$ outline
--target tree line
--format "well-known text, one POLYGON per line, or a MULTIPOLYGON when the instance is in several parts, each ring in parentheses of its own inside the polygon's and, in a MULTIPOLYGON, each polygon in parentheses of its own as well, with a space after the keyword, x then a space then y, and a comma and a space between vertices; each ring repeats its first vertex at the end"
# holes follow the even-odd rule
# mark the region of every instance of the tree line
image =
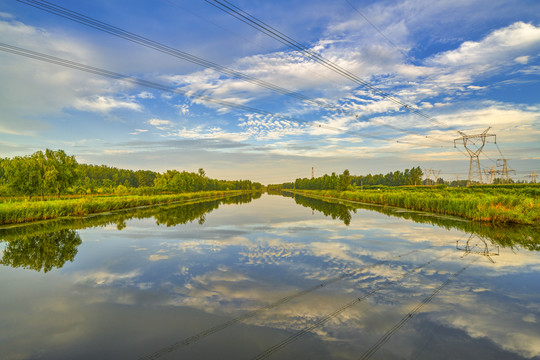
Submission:
POLYGON ((323 190, 332 190, 345 191, 351 184, 352 178, 348 169, 341 174, 337 176, 335 172, 330 175, 325 174, 324 176, 310 179, 306 178, 299 178, 295 180, 294 187, 296 189, 323 190))
POLYGON ((412 167, 414 168, 404 170, 403 172, 398 170, 384 174, 377 174, 373 175, 369 174, 364 176, 353 176, 351 182, 357 186, 370 185, 396 186, 413 185, 422 185, 423 172, 420 167, 412 167))
POLYGON ((334 172, 330 175, 326 174, 323 176, 315 178, 299 178, 292 182, 268 185, 268 190, 275 191, 290 189, 321 190, 337 190, 339 191, 352 190, 357 187, 368 186, 392 186, 415 185, 422 185, 422 180, 423 172, 420 167, 412 167, 414 168, 404 170, 403 172, 398 170, 384 175, 382 174, 359 176, 351 175, 349 170, 345 170, 342 174, 338 175, 334 172))
POLYGON ((262 184, 245 180, 220 180, 208 178, 202 168, 195 172, 171 170, 161 173, 148 170, 135 170, 121 169, 104 165, 78 164, 74 156, 69 156, 62 150, 54 151, 48 149, 44 152, 38 151, 30 155, 7 158, 0 158, 0 195, 34 197, 57 196, 75 194, 93 194, 128 193, 145 194, 176 193, 221 190, 262 190, 262 184))

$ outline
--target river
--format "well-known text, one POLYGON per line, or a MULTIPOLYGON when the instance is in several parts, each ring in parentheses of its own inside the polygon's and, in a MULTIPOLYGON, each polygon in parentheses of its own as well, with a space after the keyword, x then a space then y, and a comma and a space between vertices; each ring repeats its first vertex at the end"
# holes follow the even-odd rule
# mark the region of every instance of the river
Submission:
POLYGON ((299 196, 258 194, 211 201, 143 208, 80 219, 68 219, 0 229, 2 259, 0 269, 0 359, 353 359, 540 359, 540 229, 533 227, 493 227, 453 218, 394 208, 326 201, 299 196))

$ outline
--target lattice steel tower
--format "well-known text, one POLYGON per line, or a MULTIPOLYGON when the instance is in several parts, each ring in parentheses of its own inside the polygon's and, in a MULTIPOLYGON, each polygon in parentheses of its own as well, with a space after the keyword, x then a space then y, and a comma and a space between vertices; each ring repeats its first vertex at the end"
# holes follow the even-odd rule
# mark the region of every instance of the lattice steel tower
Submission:
POLYGON ((534 183, 536 183, 537 178, 538 174, 537 175, 535 171, 531 171, 533 172, 529 175, 526 176, 531 178, 531 182, 534 183))
POLYGON ((511 169, 508 168, 508 164, 507 163, 508 159, 503 159, 497 159, 497 162, 502 162, 502 164, 497 166, 502 166, 503 168, 501 172, 502 178, 502 182, 503 184, 507 184, 511 182, 509 172, 515 172, 515 170, 511 169))
POLYGON ((467 184, 468 187, 473 181, 477 181, 482 184, 483 182, 481 169, 479 160, 479 156, 482 151, 488 137, 496 137, 496 134, 487 134, 491 127, 488 127, 485 131, 480 134, 471 135, 467 135, 461 131, 457 131, 462 135, 462 137, 454 140, 454 147, 456 147, 456 141, 462 141, 463 145, 467 151, 470 157, 470 163, 467 184))

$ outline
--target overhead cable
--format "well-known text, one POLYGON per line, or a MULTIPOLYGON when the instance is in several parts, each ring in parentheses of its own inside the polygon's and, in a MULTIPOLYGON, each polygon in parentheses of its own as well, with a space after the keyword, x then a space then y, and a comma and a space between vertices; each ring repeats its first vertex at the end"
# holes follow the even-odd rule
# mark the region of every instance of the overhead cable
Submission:
MULTIPOLYGON (((314 99, 292 90, 284 88, 241 72, 177 49, 171 47, 104 22, 44 0, 16 0, 36 8, 75 22, 138 44, 186 61, 211 69, 231 77, 240 79, 256 85, 273 91, 329 110, 356 115, 353 111, 340 108, 332 105, 320 100, 314 99)), ((448 142, 446 141, 426 136, 414 131, 405 129, 392 125, 373 120, 371 121, 397 131, 425 137, 438 142, 448 142)))
POLYGON ((225 0, 205 0, 206 2, 243 22, 253 28, 289 47, 294 50, 298 51, 308 58, 320 64, 355 83, 364 87, 376 94, 417 115, 427 120, 435 123, 446 128, 455 130, 455 128, 442 123, 426 114, 416 107, 406 103, 394 96, 378 88, 366 81, 362 79, 319 54, 313 51, 276 29, 231 3, 225 0))
POLYGON ((138 85, 155 89, 161 91, 178 94, 188 97, 220 105, 226 107, 280 119, 299 124, 317 127, 354 135, 360 137, 371 138, 383 141, 404 143, 421 147, 433 147, 422 144, 418 144, 390 139, 346 129, 340 128, 318 123, 314 123, 304 120, 298 119, 256 108, 191 92, 171 87, 166 85, 153 82, 99 68, 60 58, 29 50, 0 42, 0 50, 17 55, 26 57, 46 62, 101 76, 132 83, 138 85))
MULTIPOLYGON (((402 50, 388 37, 371 21, 355 6, 354 6, 350 0, 345 0, 351 8, 357 12, 366 22, 370 25, 391 45, 407 59, 414 65, 416 66, 410 57, 402 50)), ((427 78, 428 74, 423 71, 421 67, 417 67, 427 78)))

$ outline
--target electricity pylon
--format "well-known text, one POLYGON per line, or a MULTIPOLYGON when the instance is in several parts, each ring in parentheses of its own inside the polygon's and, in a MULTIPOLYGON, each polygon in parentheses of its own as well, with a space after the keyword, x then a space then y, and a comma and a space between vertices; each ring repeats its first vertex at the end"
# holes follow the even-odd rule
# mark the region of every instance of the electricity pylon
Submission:
POLYGON ((441 172, 441 170, 437 170, 424 168, 424 173, 426 176, 426 185, 429 185, 436 184, 438 179, 441 172), (433 174, 434 178, 433 182, 432 183, 431 177, 433 174))
POLYGON ((436 185, 438 182, 441 171, 442 170, 435 170, 431 169, 431 171, 434 176, 434 181, 436 185))
POLYGON ((454 147, 456 147, 456 141, 462 141, 463 145, 467 151, 470 157, 469 176, 468 174, 467 187, 475 180, 482 184, 483 183, 482 176, 479 159, 479 156, 482 151, 488 137, 496 137, 496 134, 487 134, 491 127, 488 127, 485 131, 480 134, 471 135, 467 135, 461 131, 457 131, 462 135, 462 137, 454 140, 454 147))
POLYGON ((509 172, 513 171, 514 172, 516 171, 512 169, 509 169, 507 163, 508 159, 497 159, 497 162, 501 161, 502 163, 502 165, 498 165, 498 166, 502 166, 503 168, 501 172, 502 178, 502 182, 503 184, 510 183, 510 179, 509 172))
POLYGON ((424 173, 426 177, 426 185, 429 185, 431 181, 431 169, 424 168, 424 173))
POLYGON ((534 183, 536 183, 537 176, 538 176, 535 171, 531 171, 533 172, 531 174, 526 176, 526 177, 530 177, 531 178, 531 182, 534 183))
POLYGON ((485 169, 483 170, 485 175, 486 175, 487 179, 486 183, 488 184, 492 184, 495 178, 495 176, 498 172, 499 171, 495 170, 495 166, 491 166, 491 168, 489 169, 485 169))

